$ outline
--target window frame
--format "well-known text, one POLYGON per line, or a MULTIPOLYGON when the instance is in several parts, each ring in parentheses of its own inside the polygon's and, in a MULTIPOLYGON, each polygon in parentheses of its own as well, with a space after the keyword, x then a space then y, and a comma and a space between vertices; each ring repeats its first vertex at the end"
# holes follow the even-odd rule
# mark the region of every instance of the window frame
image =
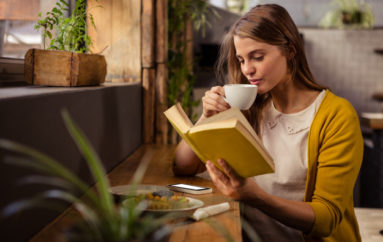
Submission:
POLYGON ((27 85, 27 83, 24 77, 24 59, 11 58, 5 57, 0 57, 0 87, 5 86, 14 86, 27 85))

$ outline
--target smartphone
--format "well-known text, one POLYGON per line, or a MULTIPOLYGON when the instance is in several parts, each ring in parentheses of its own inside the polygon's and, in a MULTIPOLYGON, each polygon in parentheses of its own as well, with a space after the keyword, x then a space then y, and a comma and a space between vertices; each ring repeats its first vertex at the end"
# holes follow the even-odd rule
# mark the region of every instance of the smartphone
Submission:
POLYGON ((212 193, 212 188, 206 187, 202 187, 193 185, 183 184, 169 184, 168 187, 170 190, 175 191, 187 193, 194 194, 203 194, 212 193))

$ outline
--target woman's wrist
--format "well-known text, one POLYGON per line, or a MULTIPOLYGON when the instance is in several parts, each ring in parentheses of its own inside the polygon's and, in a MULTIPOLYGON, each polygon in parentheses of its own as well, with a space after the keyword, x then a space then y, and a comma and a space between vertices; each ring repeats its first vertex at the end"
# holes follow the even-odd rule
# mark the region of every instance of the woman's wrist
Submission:
POLYGON ((269 194, 267 193, 254 182, 249 178, 248 178, 241 192, 241 200, 248 204, 249 205, 254 207, 258 207, 262 206, 267 203, 265 202, 269 194))

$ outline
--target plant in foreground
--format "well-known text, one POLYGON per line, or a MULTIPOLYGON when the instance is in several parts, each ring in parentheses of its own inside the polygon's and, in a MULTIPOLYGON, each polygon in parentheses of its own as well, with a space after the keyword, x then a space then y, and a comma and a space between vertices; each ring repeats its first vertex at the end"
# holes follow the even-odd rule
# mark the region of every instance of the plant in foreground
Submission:
MULTIPOLYGON (((24 154, 24 158, 14 155, 6 157, 6 162, 10 164, 30 168, 46 175, 47 176, 34 176, 24 180, 30 183, 37 183, 50 185, 55 184, 58 188, 53 188, 42 193, 32 198, 14 202, 7 206, 3 211, 3 215, 8 216, 13 215, 23 210, 39 206, 49 207, 57 209, 57 205, 64 201, 72 204, 74 209, 78 211, 81 219, 73 225, 66 235, 69 241, 128 241, 159 240, 170 232, 170 227, 165 225, 171 216, 167 216, 155 217, 150 214, 143 214, 146 205, 145 201, 137 204, 132 199, 132 202, 118 203, 115 202, 112 195, 109 191, 110 186, 100 159, 91 145, 82 132, 71 119, 67 111, 63 111, 62 114, 65 124, 80 151, 85 158, 93 177, 96 182, 96 189, 89 189, 87 184, 85 183, 65 167, 50 157, 40 152, 21 144, 6 140, 0 138, 0 148, 19 154, 24 154), (85 194, 81 199, 73 195, 79 193, 85 194), (29 157, 33 159, 26 159, 25 157, 29 157)), ((134 191, 134 187, 138 185, 142 178, 152 155, 149 151, 143 158, 141 163, 136 171, 132 180, 132 194, 134 191)))
MULTIPOLYGON (((172 226, 168 223, 175 219, 185 217, 183 213, 178 214, 172 213, 160 216, 143 212, 148 205, 145 200, 137 203, 135 199, 126 199, 123 203, 114 200, 110 190, 110 186, 100 159, 83 133, 72 120, 68 112, 64 110, 62 114, 65 125, 85 159, 96 183, 95 189, 89 189, 88 185, 60 163, 47 155, 24 145, 0 138, 0 148, 11 151, 11 155, 6 157, 5 161, 9 164, 32 169, 46 175, 28 177, 22 181, 28 184, 36 184, 55 185, 55 188, 49 189, 31 198, 13 202, 2 210, 2 216, 11 216, 30 208, 40 207, 54 209, 58 209, 63 200, 68 203, 78 212, 80 217, 67 231, 65 235, 69 241, 154 241, 162 240, 171 232, 172 226), (74 194, 83 194, 80 198, 74 194)), ((135 189, 141 181, 149 163, 153 156, 153 152, 146 152, 133 176, 128 196, 135 194, 135 189)), ((204 221, 220 234, 228 241, 234 241, 231 235, 222 224, 212 218, 205 218, 204 221)))

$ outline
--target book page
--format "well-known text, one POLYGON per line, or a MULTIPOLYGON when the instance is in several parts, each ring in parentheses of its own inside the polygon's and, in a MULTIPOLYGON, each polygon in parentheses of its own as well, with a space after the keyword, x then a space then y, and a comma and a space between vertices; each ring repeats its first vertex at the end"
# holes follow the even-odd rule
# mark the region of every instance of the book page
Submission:
POLYGON ((215 122, 219 120, 225 120, 229 119, 234 118, 238 119, 248 131, 257 141, 258 143, 262 143, 255 131, 251 125, 241 111, 237 108, 231 108, 227 110, 219 113, 204 120, 197 124, 196 126, 204 125, 205 124, 215 122))
POLYGON ((193 125, 192 123, 184 111, 179 103, 176 104, 164 112, 165 115, 168 119, 173 125, 179 131, 183 133, 187 133, 187 132, 193 125))
POLYGON ((196 125, 189 130, 189 134, 191 134, 202 131, 207 130, 219 129, 228 128, 235 128, 237 124, 238 120, 236 117, 231 117, 233 118, 223 119, 217 120, 213 122, 208 122, 200 123, 197 125, 196 125))

